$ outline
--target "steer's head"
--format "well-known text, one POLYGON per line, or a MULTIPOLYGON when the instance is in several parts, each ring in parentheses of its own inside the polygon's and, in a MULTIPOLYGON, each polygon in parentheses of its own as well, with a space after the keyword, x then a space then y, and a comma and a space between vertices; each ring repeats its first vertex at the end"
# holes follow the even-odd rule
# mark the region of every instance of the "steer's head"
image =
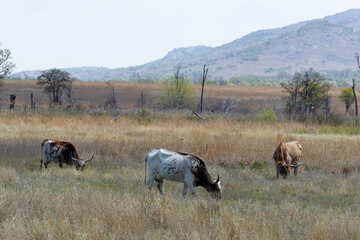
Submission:
POLYGON ((279 168, 279 172, 282 177, 285 178, 289 175, 290 171, 290 164, 282 163, 283 162, 278 162, 279 168))
POLYGON ((73 158, 72 158, 74 162, 75 160, 76 165, 76 169, 79 170, 83 171, 85 167, 87 161, 88 162, 92 160, 93 160, 94 156, 94 153, 91 158, 86 160, 73 158))
POLYGON ((208 182, 209 186, 209 190, 208 190, 211 194, 212 197, 217 199, 221 199, 222 198, 221 181, 219 177, 219 174, 217 180, 213 182, 209 181, 208 182))
POLYGON ((302 165, 307 165, 304 163, 290 164, 286 163, 278 162, 279 168, 279 172, 282 177, 285 178, 289 175, 290 171, 290 168, 296 168, 302 165))

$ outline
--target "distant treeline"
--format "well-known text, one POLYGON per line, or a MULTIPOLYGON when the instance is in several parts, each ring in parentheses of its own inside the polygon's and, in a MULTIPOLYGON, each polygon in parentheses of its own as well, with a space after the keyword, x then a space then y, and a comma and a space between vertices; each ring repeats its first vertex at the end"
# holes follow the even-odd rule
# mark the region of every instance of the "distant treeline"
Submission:
MULTIPOLYGON (((281 82, 285 82, 293 77, 293 74, 283 71, 274 76, 269 77, 267 76, 259 76, 253 75, 245 76, 233 77, 229 79, 210 79, 206 80, 206 85, 228 85, 251 86, 280 86, 281 82)), ((348 87, 352 85, 352 79, 354 78, 356 83, 360 86, 360 71, 343 70, 339 71, 335 70, 330 70, 322 73, 331 87, 348 87)), ((137 76, 139 77, 129 80, 117 79, 113 79, 112 81, 128 83, 127 82, 143 83, 154 84, 159 84, 164 83, 164 79, 158 79, 148 78, 137 76)), ((189 79, 194 84, 201 84, 201 79, 189 79)), ((20 79, 22 80, 36 80, 36 78, 27 76, 20 79)), ((18 78, 12 78, 18 80, 18 78)))

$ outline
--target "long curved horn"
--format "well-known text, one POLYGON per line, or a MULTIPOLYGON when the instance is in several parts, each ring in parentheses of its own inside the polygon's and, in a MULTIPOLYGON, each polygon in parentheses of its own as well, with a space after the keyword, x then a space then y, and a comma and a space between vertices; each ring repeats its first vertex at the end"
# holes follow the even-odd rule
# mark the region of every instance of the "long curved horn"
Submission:
POLYGON ((285 167, 288 167, 288 165, 282 162, 277 162, 277 166, 278 165, 285 167))
POLYGON ((94 156, 94 153, 91 158, 86 160, 77 159, 73 157, 72 156, 72 160, 77 161, 81 161, 88 162, 92 160, 93 160, 94 156))
POLYGON ((86 160, 84 160, 84 162, 88 162, 92 160, 93 160, 93 159, 95 155, 93 154, 91 158, 86 160))
POLYGON ((217 183, 218 183, 220 179, 219 177, 219 173, 218 176, 218 177, 216 181, 214 182, 217 183))
POLYGON ((295 165, 290 165, 290 167, 296 168, 302 165, 307 165, 304 163, 299 163, 295 165))

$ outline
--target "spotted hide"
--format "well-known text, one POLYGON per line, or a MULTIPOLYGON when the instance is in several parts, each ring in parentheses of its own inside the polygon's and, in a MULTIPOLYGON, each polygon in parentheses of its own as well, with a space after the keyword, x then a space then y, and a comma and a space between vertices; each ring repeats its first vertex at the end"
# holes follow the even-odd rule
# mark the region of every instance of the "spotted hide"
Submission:
POLYGON ((64 162, 68 165, 76 165, 76 170, 83 170, 85 166, 85 163, 90 161, 94 158, 94 154, 90 159, 85 160, 81 159, 78 154, 73 144, 69 142, 56 141, 49 139, 45 139, 41 145, 42 149, 41 168, 43 164, 46 169, 50 162, 59 163, 59 167, 63 168, 62 167, 64 162))
POLYGON ((304 165, 304 163, 298 163, 300 159, 302 151, 302 147, 297 141, 293 141, 291 142, 283 142, 278 145, 273 155, 273 158, 275 162, 277 178, 279 178, 279 174, 284 178, 285 178, 289 175, 291 166, 293 169, 294 167, 294 174, 297 175, 298 168, 300 165, 304 165))
POLYGON ((183 196, 185 197, 188 188, 193 195, 195 194, 194 187, 202 186, 210 193, 213 198, 221 198, 222 195, 221 190, 221 182, 218 175, 217 181, 213 181, 207 170, 205 164, 200 158, 194 155, 185 153, 175 152, 163 149, 154 149, 149 151, 145 159, 145 186, 146 184, 146 180, 147 164, 149 168, 149 176, 147 186, 151 190, 154 181, 157 181, 157 187, 162 195, 163 193, 163 183, 164 179, 184 183, 183 192, 183 196))

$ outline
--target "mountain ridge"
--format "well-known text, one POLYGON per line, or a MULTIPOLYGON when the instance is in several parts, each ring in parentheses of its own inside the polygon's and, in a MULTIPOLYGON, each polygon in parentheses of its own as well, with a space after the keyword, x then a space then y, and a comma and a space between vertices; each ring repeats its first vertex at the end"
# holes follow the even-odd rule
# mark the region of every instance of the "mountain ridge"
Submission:
MULTIPOLYGON (((360 53, 360 9, 351 9, 344 12, 318 19, 304 21, 278 28, 260 30, 252 32, 240 38, 216 47, 201 46, 182 47, 173 49, 162 58, 141 65, 123 68, 89 67, 63 68, 78 79, 98 81, 107 80, 120 80, 134 81, 138 78, 163 79, 173 75, 173 68, 181 64, 181 71, 187 78, 199 79, 204 63, 209 67, 209 78, 216 79, 228 79, 233 77, 253 75, 272 76, 284 71, 290 74, 311 67, 318 71, 339 71, 349 69, 354 69, 355 64, 354 57, 360 53)), ((41 71, 25 71, 13 74, 13 78, 35 78, 41 71)))

